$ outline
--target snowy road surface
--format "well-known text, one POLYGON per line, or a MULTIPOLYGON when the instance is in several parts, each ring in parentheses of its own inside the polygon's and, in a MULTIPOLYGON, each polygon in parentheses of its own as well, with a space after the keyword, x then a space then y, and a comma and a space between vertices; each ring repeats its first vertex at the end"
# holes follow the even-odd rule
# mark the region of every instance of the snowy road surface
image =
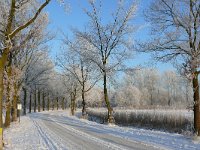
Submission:
POLYGON ((34 149, 41 149, 58 150, 56 149, 65 150, 112 150, 110 149, 119 150, 148 150, 167 149, 171 149, 200 150, 200 144, 193 141, 188 136, 188 138, 178 134, 172 134, 163 132, 153 131, 141 129, 120 127, 116 126, 111 126, 99 124, 67 115, 68 113, 65 111, 59 111, 53 112, 33 113, 25 117, 22 117, 22 123, 14 125, 4 133, 5 137, 5 142, 7 139, 6 149, 29 149, 27 150, 34 149))

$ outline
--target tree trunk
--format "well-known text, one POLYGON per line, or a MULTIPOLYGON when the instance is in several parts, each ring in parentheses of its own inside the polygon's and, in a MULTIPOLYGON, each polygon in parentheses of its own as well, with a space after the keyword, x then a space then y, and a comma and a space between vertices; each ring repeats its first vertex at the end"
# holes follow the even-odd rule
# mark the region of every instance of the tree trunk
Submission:
POLYGON ((12 117, 12 121, 17 121, 17 101, 18 93, 17 82, 15 82, 14 85, 14 91, 13 100, 13 104, 12 108, 13 110, 12 117))
POLYGON ((9 127, 10 125, 10 119, 11 109, 10 96, 10 86, 9 88, 10 84, 8 82, 8 89, 7 87, 8 91, 7 89, 8 94, 6 100, 7 98, 6 105, 6 112, 5 123, 5 127, 9 127))
POLYGON ((67 105, 67 98, 65 101, 65 110, 66 110, 68 106, 67 105))
POLYGON ((26 108, 27 100, 26 102, 27 96, 27 92, 26 88, 23 87, 24 95, 24 100, 23 98, 24 102, 23 114, 26 115, 26 108))
POLYGON ((75 111, 75 106, 74 108, 75 102, 74 98, 72 98, 71 101, 71 113, 74 117, 75 111))
POLYGON ((45 93, 43 91, 43 102, 42 103, 43 111, 45 111, 45 93))
POLYGON ((10 125, 10 118, 11 110, 11 106, 10 102, 7 102, 6 107, 6 112, 5 123, 5 127, 9 127, 10 125))
POLYGON ((75 112, 75 96, 72 92, 71 94, 71 115, 74 116, 75 112))
POLYGON ((36 112, 36 111, 37 103, 36 105, 37 99, 37 91, 35 87, 34 98, 34 112, 36 112))
POLYGON ((109 97, 108 99, 107 85, 107 79, 106 72, 104 69, 103 73, 104 71, 104 98, 108 111, 108 123, 115 123, 115 121, 113 115, 113 110, 111 106, 110 107, 109 97))
MULTIPOLYGON (((19 95, 17 95, 17 104, 18 104, 22 103, 20 101, 19 95)), ((18 118, 21 114, 19 113, 22 111, 17 109, 17 116, 18 118)))
POLYGON ((57 98, 57 111, 59 108, 58 97, 57 98))
POLYGON ((83 82, 82 89, 82 118, 85 118, 86 116, 86 109, 85 104, 86 106, 85 97, 85 85, 83 82))
POLYGON ((3 125, 2 115, 3 111, 2 113, 2 108, 3 94, 3 78, 4 66, 1 65, 1 61, 0 64, 0 128, 4 127, 3 126, 2 123, 3 125))
POLYGON ((8 58, 8 54, 10 50, 11 49, 7 48, 3 51, 3 53, 0 59, 0 128, 4 127, 3 126, 2 113, 3 115, 2 107, 3 109, 2 105, 3 97, 4 83, 3 85, 4 72, 6 64, 8 58))
POLYGON ((65 98, 63 96, 62 103, 62 110, 64 110, 64 102, 65 98))
POLYGON ((50 99, 48 94, 47 106, 47 110, 49 111, 50 107, 50 99))
POLYGON ((13 21, 15 14, 15 1, 12 1, 10 9, 9 16, 7 20, 7 23, 5 31, 6 31, 5 35, 6 39, 4 43, 6 44, 5 47, 7 47, 3 49, 2 52, 0 60, 0 128, 4 127, 3 126, 2 113, 2 109, 3 93, 3 80, 5 67, 8 59, 8 56, 10 52, 11 46, 12 46, 10 42, 10 37, 6 36, 9 35, 12 31, 13 21))
POLYGON ((38 89, 38 112, 40 112, 40 91, 38 89))
POLYGON ((151 102, 151 107, 153 104, 153 95, 151 90, 150 98, 151 102))
POLYGON ((5 127, 9 127, 10 125, 11 119, 10 115, 11 117, 11 96, 10 98, 11 94, 10 96, 11 92, 10 94, 11 90, 11 81, 12 83, 11 78, 12 69, 10 65, 9 65, 7 69, 7 78, 8 76, 7 81, 8 79, 7 84, 7 88, 6 103, 6 112, 5 123, 5 127))
POLYGON ((52 112, 54 109, 54 100, 52 98, 52 112))
POLYGON ((168 88, 168 106, 171 106, 171 102, 170 91, 169 86, 168 88))
POLYGON ((29 113, 31 113, 32 101, 32 96, 30 92, 30 96, 29 109, 29 113))
POLYGON ((193 91, 194 95, 193 93, 194 103, 194 128, 195 132, 199 137, 200 135, 200 112, 199 108, 200 110, 199 103, 199 88, 198 77, 198 73, 195 72, 195 77, 193 79, 193 91))

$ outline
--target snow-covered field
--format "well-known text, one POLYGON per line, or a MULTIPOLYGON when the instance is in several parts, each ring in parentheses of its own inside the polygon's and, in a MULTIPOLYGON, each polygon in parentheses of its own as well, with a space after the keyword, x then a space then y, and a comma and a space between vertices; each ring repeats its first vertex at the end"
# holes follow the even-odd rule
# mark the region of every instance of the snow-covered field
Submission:
POLYGON ((47 149, 51 150, 58 149, 62 149, 77 150, 82 149, 89 150, 100 149, 104 150, 115 149, 120 149, 139 150, 168 149, 179 150, 177 149, 190 150, 200 150, 200 143, 199 139, 184 135, 167 133, 159 131, 148 130, 136 128, 132 128, 115 126, 111 126, 88 121, 72 116, 70 116, 68 111, 49 111, 51 112, 34 113, 21 117, 21 123, 15 123, 9 128, 4 131, 5 149, 10 150, 21 150, 25 149, 30 150, 39 150, 47 149))
MULTIPOLYGON (((179 133, 192 132, 193 128, 193 111, 184 110, 170 109, 132 109, 114 108, 114 117, 117 124, 121 125, 139 127, 147 128, 152 129, 157 129, 165 131, 179 133)), ((103 108, 89 108, 88 107, 87 112, 89 115, 89 120, 95 121, 101 123, 106 122, 107 120, 107 109, 103 108)))

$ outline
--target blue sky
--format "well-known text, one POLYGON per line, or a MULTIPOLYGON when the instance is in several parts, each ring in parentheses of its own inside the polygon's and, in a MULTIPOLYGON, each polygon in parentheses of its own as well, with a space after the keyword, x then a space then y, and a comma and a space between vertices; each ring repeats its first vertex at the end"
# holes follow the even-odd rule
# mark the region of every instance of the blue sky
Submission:
MULTIPOLYGON (((65 2, 69 3, 70 8, 70 12, 66 12, 62 6, 55 0, 54 0, 47 6, 46 10, 49 14, 50 24, 48 29, 53 32, 57 34, 56 38, 50 43, 51 51, 51 56, 54 58, 57 53, 58 55, 60 48, 61 44, 62 44, 60 39, 62 38, 60 31, 61 30, 70 37, 72 35, 70 30, 72 27, 75 28, 82 30, 86 27, 88 21, 88 17, 84 14, 83 9, 84 8, 89 9, 88 5, 87 0, 65 0, 65 2)), ((150 38, 149 33, 149 24, 145 21, 143 16, 143 12, 148 6, 151 1, 152 0, 139 0, 138 3, 138 9, 136 13, 135 17, 132 22, 135 26, 140 26, 140 28, 133 36, 135 40, 146 40, 150 38)), ((133 67, 139 65, 146 66, 147 64, 148 68, 153 63, 149 54, 137 54, 132 60, 128 62, 129 66, 133 67)), ((109 20, 110 11, 114 10, 115 9, 115 5, 117 0, 102 0, 103 10, 102 9, 103 15, 103 19, 109 20)), ((162 72, 166 70, 173 69, 172 65, 168 63, 169 64, 163 63, 157 63, 155 67, 156 67, 162 72)))

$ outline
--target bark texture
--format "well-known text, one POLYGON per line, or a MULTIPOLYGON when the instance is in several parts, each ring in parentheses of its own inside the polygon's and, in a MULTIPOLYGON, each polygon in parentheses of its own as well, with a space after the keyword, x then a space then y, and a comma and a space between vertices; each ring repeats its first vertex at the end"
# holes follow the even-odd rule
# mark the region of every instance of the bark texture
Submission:
POLYGON ((194 104, 194 127, 196 135, 200 136, 200 114, 199 99, 199 85, 198 78, 198 74, 196 71, 195 76, 193 79, 193 90, 194 96, 193 94, 194 104))

